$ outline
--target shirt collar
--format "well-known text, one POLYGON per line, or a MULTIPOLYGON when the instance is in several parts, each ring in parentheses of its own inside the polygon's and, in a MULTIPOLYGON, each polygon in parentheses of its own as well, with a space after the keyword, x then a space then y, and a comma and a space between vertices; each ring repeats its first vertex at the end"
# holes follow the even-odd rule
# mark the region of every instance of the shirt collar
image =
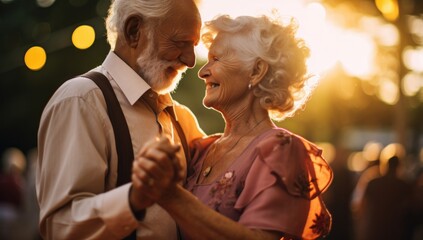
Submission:
POLYGON ((173 100, 170 94, 160 95, 159 95, 150 89, 143 94, 142 98, 152 109, 155 113, 159 113, 165 109, 165 108, 169 108, 173 109, 173 100))
POLYGON ((151 88, 144 79, 143 79, 129 66, 112 51, 110 51, 103 63, 102 66, 111 76, 120 88, 132 106, 146 91, 147 91, 151 88))
POLYGON ((157 112, 161 112, 165 108, 173 106, 173 100, 170 94, 158 95, 154 92, 145 80, 140 77, 137 73, 112 51, 110 51, 103 63, 102 66, 111 76, 120 88, 130 103, 132 105, 139 100, 142 96, 156 99, 157 103, 157 112))

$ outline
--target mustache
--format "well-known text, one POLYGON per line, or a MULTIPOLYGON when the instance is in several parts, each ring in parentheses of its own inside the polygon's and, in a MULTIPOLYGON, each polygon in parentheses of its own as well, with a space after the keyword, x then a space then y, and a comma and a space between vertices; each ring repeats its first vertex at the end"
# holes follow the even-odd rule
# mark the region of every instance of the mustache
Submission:
POLYGON ((187 70, 187 66, 183 65, 184 64, 176 63, 177 62, 169 64, 169 68, 170 67, 174 69, 179 72, 185 72, 187 70))

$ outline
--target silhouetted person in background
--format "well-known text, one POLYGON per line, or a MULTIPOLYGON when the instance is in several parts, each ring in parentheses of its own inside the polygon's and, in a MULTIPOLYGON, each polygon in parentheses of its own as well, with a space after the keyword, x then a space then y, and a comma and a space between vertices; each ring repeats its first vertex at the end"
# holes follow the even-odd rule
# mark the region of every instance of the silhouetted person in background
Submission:
POLYGON ((411 239, 414 240, 418 240, 423 239, 423 166, 418 171, 417 175, 413 182, 409 213, 408 218, 407 216, 408 221, 408 225, 410 229, 411 239))
POLYGON ((327 207, 331 210, 332 218, 332 229, 329 235, 324 239, 331 240, 353 240, 353 221, 350 206, 350 202, 354 188, 354 177, 352 172, 346 166, 347 153, 345 150, 338 148, 335 159, 331 163, 332 170, 334 171, 334 178, 331 186, 325 194, 324 197, 327 207))
POLYGON ((393 156, 388 161, 388 166, 387 173, 370 181, 364 193, 363 201, 358 211, 359 217, 358 222, 359 226, 357 236, 357 240, 375 240, 379 239, 388 240, 400 240, 407 239, 406 216, 408 208, 410 193, 411 188, 409 184, 398 177, 398 170, 400 166, 400 161, 397 156, 393 156))
POLYGON ((36 194, 36 185, 35 181, 36 165, 38 151, 37 148, 33 148, 28 152, 27 157, 26 187, 24 193, 25 199, 24 204, 25 202, 25 212, 23 216, 23 220, 25 225, 26 230, 25 233, 26 239, 31 240, 42 240, 41 236, 39 233, 38 225, 39 221, 39 208, 37 199, 36 194))
POLYGON ((26 165, 26 161, 25 156, 20 149, 14 148, 9 148, 4 151, 1 158, 0 179, 0 240, 18 240, 22 239, 22 234, 20 226, 21 215, 24 209, 24 196, 25 180, 23 175, 26 165))

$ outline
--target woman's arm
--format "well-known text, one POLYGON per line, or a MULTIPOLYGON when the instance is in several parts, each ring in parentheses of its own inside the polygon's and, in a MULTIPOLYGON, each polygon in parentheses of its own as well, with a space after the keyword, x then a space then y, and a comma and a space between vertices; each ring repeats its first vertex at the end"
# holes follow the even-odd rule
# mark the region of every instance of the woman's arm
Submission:
POLYGON ((163 207, 175 220, 186 235, 192 239, 226 239, 230 240, 243 239, 256 239, 270 240, 279 239, 282 237, 282 233, 273 231, 257 230, 250 229, 220 214, 199 201, 196 197, 179 185, 175 185, 168 193, 160 199, 157 203, 163 207))
POLYGON ((167 171, 158 171, 163 170, 164 162, 174 158, 175 151, 172 148, 170 141, 166 141, 162 139, 162 141, 158 140, 149 145, 150 154, 140 154, 144 157, 134 159, 132 179, 133 188, 138 190, 142 189, 143 194, 163 207, 174 219, 187 237, 191 239, 228 239, 232 240, 241 239, 256 239, 270 240, 279 239, 283 236, 281 232, 260 230, 253 230, 220 214, 201 202, 191 193, 175 182, 171 183, 161 181, 165 178, 163 174, 167 171), (155 185, 148 185, 148 179, 153 177, 155 181, 155 185), (159 188, 166 191, 158 191, 159 188))

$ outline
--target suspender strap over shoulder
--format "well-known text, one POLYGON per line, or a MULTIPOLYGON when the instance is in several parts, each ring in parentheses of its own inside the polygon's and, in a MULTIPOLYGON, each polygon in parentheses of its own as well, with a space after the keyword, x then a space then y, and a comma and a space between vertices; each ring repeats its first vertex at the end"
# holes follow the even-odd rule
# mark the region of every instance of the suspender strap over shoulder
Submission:
MULTIPOLYGON (((131 181, 131 172, 134 155, 131 138, 128 126, 123 112, 109 79, 101 73, 93 71, 89 71, 81 76, 90 79, 95 82, 102 92, 106 102, 108 115, 112 125, 115 138, 116 149, 118 156, 118 173, 117 186, 123 185, 131 181)), ((185 135, 183 130, 176 118, 173 111, 168 111, 170 118, 178 133, 185 155, 187 162, 190 162, 190 153, 185 135)), ((136 230, 129 235, 125 240, 136 240, 136 230)), ((179 233, 178 234, 178 238, 180 238, 179 233)))
POLYGON ((173 124, 176 129, 182 145, 187 163, 189 163, 191 159, 190 153, 186 137, 182 128, 178 121, 177 122, 176 116, 175 116, 173 111, 168 109, 166 109, 170 117, 173 124))
MULTIPOLYGON (((102 91, 106 101, 108 114, 113 127, 115 138, 118 157, 118 175, 117 186, 120 186, 131 181, 131 176, 132 162, 134 158, 134 153, 132 147, 132 143, 128 126, 122 110, 115 94, 109 80, 101 73, 93 71, 90 71, 81 76, 93 80, 102 91)), ((173 111, 166 109, 178 134, 188 163, 191 159, 191 158, 189 149, 185 134, 175 115, 173 111)))
MULTIPOLYGON (((108 115, 112 125, 115 138, 115 143, 118 156, 118 173, 117 186, 123 185, 131 181, 131 172, 134 156, 130 134, 128 126, 118 100, 115 94, 112 86, 106 76, 98 72, 90 71, 81 76, 90 79, 95 82, 102 92, 106 102, 108 115)), ((134 231, 123 240, 137 240, 136 231, 134 231)))
POLYGON ((134 158, 134 154, 129 129, 125 117, 121 108, 119 102, 109 81, 106 76, 98 72, 91 71, 81 76, 90 79, 96 83, 103 93, 106 103, 107 107, 108 115, 112 124, 115 137, 116 148, 118 156, 118 173, 117 186, 123 185, 131 181, 131 175, 132 163, 134 158))

